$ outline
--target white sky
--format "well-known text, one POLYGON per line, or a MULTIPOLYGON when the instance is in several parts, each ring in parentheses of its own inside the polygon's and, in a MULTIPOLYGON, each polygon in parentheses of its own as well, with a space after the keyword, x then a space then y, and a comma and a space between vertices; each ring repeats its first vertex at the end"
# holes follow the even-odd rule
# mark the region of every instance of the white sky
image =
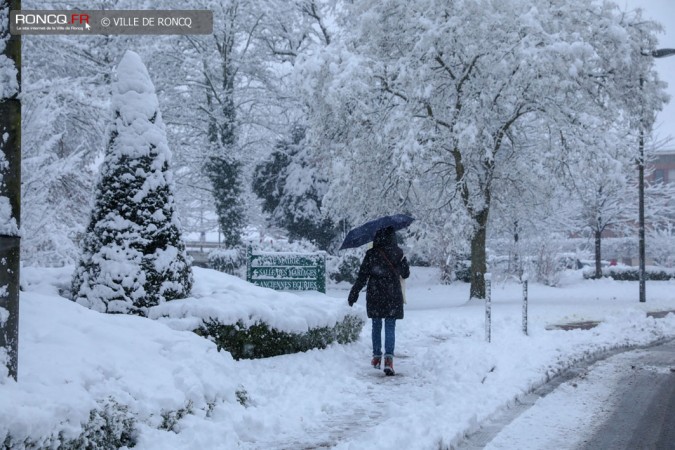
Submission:
MULTIPOLYGON (((664 29, 664 33, 659 36, 659 48, 675 48, 675 0, 616 0, 622 8, 630 10, 642 8, 646 17, 660 22, 664 29)), ((661 79, 669 84, 668 91, 671 97, 671 101, 657 117, 656 132, 657 139, 663 139, 668 137, 672 139, 666 147, 675 149, 675 56, 665 58, 656 60, 656 67, 659 72, 661 79)))

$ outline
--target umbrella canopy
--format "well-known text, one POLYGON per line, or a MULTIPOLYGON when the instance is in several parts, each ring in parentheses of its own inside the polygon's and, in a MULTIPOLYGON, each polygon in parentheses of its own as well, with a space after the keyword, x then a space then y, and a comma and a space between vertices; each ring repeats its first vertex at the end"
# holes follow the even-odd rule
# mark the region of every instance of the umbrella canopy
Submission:
POLYGON ((380 229, 388 227, 392 227, 396 231, 408 227, 415 219, 409 216, 401 214, 382 217, 366 223, 349 231, 342 244, 339 250, 358 247, 367 243, 373 241, 376 232, 380 229))

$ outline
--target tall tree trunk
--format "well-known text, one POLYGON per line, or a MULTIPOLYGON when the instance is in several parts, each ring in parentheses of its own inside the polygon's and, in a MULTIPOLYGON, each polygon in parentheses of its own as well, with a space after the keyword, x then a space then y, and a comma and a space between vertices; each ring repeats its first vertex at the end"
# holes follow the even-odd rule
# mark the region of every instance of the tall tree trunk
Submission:
POLYGON ((486 258, 486 243, 488 212, 488 208, 486 208, 473 217, 477 225, 477 229, 471 241, 471 275, 470 298, 476 298, 481 299, 485 298, 485 284, 484 275, 487 269, 486 258))
MULTIPOLYGON (((11 225, 5 223, 0 235, 0 348, 5 348, 7 358, 6 363, 10 376, 16 380, 18 376, 18 342, 20 243, 19 229, 20 225, 21 153, 21 104, 17 93, 8 98, 0 99, 0 148, 3 152, 6 164, 0 167, 0 197, 8 198, 11 211, 11 225)), ((0 39, 8 39, 3 54, 15 64, 17 71, 17 80, 20 87, 21 79, 21 43, 20 36, 9 36, 9 22, 6 21, 7 29, 0 29, 0 39)), ((21 0, 0 0, 0 10, 7 8, 11 11, 21 9, 21 0)))
POLYGON ((601 231, 596 229, 595 232, 595 272, 595 278, 599 280, 602 276, 601 255, 601 231))

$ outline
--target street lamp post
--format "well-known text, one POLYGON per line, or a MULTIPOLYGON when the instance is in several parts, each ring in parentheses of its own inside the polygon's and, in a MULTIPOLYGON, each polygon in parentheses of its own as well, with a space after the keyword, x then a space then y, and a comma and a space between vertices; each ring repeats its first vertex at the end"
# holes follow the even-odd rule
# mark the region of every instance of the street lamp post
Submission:
MULTIPOLYGON (((646 302, 646 278, 645 261, 646 257, 645 246, 645 232, 644 189, 644 168, 645 164, 644 151, 644 144, 645 138, 643 125, 641 120, 639 132, 639 162, 638 160, 639 184, 639 302, 646 302)), ((654 58, 661 58, 675 55, 675 49, 663 48, 665 49, 658 49, 642 54, 645 56, 650 56, 654 58)), ((640 89, 642 89, 644 82, 644 78, 640 76, 640 89)))

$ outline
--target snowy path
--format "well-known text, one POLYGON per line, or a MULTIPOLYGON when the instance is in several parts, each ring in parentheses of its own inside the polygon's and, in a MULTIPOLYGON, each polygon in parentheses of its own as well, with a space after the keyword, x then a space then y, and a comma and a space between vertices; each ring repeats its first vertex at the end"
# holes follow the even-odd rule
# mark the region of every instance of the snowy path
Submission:
MULTIPOLYGON (((646 344, 659 338, 659 326, 650 318, 642 317, 639 311, 626 311, 626 306, 616 302, 616 293, 609 292, 611 307, 605 302, 591 305, 581 296, 565 304, 554 298, 543 304, 534 303, 531 310, 532 326, 530 336, 520 334, 519 288, 497 291, 493 308, 493 343, 485 343, 483 306, 480 302, 467 304, 461 292, 448 296, 427 288, 412 293, 420 300, 406 309, 406 319, 397 323, 396 377, 388 377, 370 367, 370 323, 366 325, 357 343, 294 355, 238 363, 248 378, 245 385, 252 400, 241 426, 248 428, 248 435, 240 435, 241 449, 312 449, 325 448, 348 449, 425 449, 453 448, 462 442, 466 433, 474 432, 483 424, 518 403, 534 402, 531 391, 575 363, 613 349, 646 344), (545 330, 552 320, 596 319, 608 316, 610 321, 591 331, 545 330), (568 313, 583 309, 584 315, 568 313)), ((673 328, 675 320, 666 318, 667 327, 673 328)), ((333 296, 346 298, 345 292, 334 292, 333 296)))
MULTIPOLYGON (((265 396, 270 403, 253 405, 258 408, 284 410, 284 426, 279 421, 280 433, 276 439, 262 441, 255 439, 248 444, 253 448, 288 449, 349 448, 350 443, 367 449, 370 444, 384 448, 397 448, 395 441, 387 442, 386 428, 405 426, 409 412, 434 402, 433 384, 437 384, 434 373, 422 369, 423 356, 442 340, 427 337, 404 344, 395 361, 396 376, 387 378, 382 371, 370 367, 370 349, 369 344, 370 324, 364 328, 360 342, 343 348, 336 347, 321 351, 313 351, 303 355, 290 355, 265 361, 245 362, 241 364, 264 365, 265 369, 258 376, 250 391, 252 399, 265 396), (289 383, 286 378, 274 375, 276 363, 272 360, 288 360, 281 363, 286 366, 299 364, 296 382, 289 383), (325 368, 325 375, 316 389, 310 389, 317 398, 307 398, 308 384, 316 383, 316 371, 301 369, 309 357, 312 361, 309 365, 325 368), (278 390, 281 395, 275 398, 269 395, 270 389, 278 390), (292 406, 288 405, 288 397, 297 399, 299 404, 292 406), (293 426, 288 427, 290 417, 295 417, 293 426), (267 387, 259 391, 259 386, 267 387)), ((399 330, 399 340, 403 341, 406 332, 399 330)), ((270 416, 268 411, 260 411, 262 416, 270 416)))

